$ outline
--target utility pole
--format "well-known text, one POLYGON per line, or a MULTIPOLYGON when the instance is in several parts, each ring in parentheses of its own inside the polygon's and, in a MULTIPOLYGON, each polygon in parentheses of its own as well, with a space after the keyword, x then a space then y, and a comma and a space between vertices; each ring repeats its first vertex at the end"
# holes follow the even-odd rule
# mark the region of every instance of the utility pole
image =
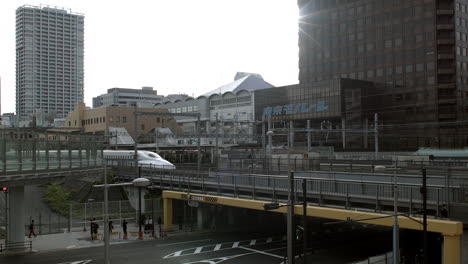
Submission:
POLYGON ((265 117, 266 116, 262 115, 262 120, 261 124, 262 128, 262 143, 263 161, 263 169, 267 168, 266 167, 266 140, 265 136, 266 132, 265 125, 265 117))
POLYGON ((158 128, 155 128, 155 138, 156 148, 156 152, 159 152, 159 143, 158 136, 159 136, 158 132, 158 128))
POLYGON ((6 190, 4 190, 5 200, 5 244, 7 245, 9 241, 8 242, 9 236, 9 217, 8 210, 9 212, 8 203, 8 189, 6 190))
POLYGON ((134 114, 134 131, 135 135, 134 142, 134 159, 136 174, 134 175, 138 175, 135 177, 138 178, 140 177, 139 173, 138 160, 138 120, 137 106, 135 103, 134 114))
POLYGON ((289 177, 289 185, 288 200, 288 204, 291 206, 288 206, 287 215, 287 254, 288 264, 294 264, 295 261, 294 256, 294 235, 295 231, 294 216, 295 203, 294 192, 294 172, 290 170, 289 177))
POLYGON ((105 245, 104 248, 104 252, 105 264, 110 264, 109 255, 109 242, 110 244, 109 237, 108 214, 108 187, 109 187, 107 183, 107 163, 104 159, 104 228, 104 241, 105 245))
POLYGON ((267 131, 268 139, 268 158, 269 170, 273 169, 272 168, 272 134, 272 122, 271 117, 268 117, 268 133, 267 131))
POLYGON ((311 144, 311 139, 310 124, 310 120, 307 120, 307 152, 310 152, 311 144))
POLYGON ((374 115, 374 132, 375 148, 375 159, 377 159, 378 154, 379 150, 378 135, 378 115, 376 112, 374 115))
POLYGON ((215 130, 215 162, 217 168, 218 166, 218 157, 219 149, 218 132, 218 113, 216 113, 216 117, 215 130))
POLYGON ((342 147, 344 151, 346 148, 346 124, 345 119, 343 116, 341 121, 342 137, 342 147))
POLYGON ((198 139, 197 146, 198 155, 197 156, 197 167, 198 175, 199 175, 201 167, 201 137, 200 133, 201 133, 200 127, 201 127, 200 115, 198 115, 197 118, 197 135, 198 139))
POLYGON ((396 170, 397 166, 397 161, 395 158, 394 179, 394 215, 393 236, 393 264, 399 264, 399 255, 400 257, 399 248, 399 233, 398 212, 398 187, 396 170))
POLYGON ((307 238, 308 240, 307 233, 308 230, 307 225, 307 184, 306 179, 303 179, 302 185, 303 191, 303 263, 305 264, 307 263, 306 259, 307 259, 306 255, 307 249, 307 238))
POLYGON ((424 167, 422 170, 422 186, 421 190, 423 201, 423 264, 427 264, 428 262, 427 238, 427 185, 426 170, 424 167))
POLYGON ((294 147, 294 124, 292 118, 289 122, 289 130, 290 128, 289 139, 290 143, 289 145, 290 149, 293 149, 294 147))

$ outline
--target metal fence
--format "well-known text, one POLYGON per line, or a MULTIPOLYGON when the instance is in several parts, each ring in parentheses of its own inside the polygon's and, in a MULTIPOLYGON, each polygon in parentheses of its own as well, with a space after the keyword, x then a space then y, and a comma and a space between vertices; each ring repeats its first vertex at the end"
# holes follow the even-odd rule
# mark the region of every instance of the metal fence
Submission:
MULTIPOLYGON (((413 212, 422 207, 423 200, 420 190, 421 186, 420 182, 406 183, 399 182, 396 186, 391 182, 386 182, 357 179, 350 180, 337 177, 331 178, 319 178, 312 175, 306 175, 295 178, 296 193, 297 197, 302 197, 301 182, 305 177, 309 202, 324 205, 338 205, 357 208, 374 208, 379 211, 383 205, 392 206, 395 198, 395 189, 398 193, 398 200, 399 206, 409 212, 413 212)), ((227 196, 243 197, 264 200, 284 200, 287 195, 289 183, 286 175, 269 175, 241 174, 233 172, 214 172, 178 171, 168 171, 144 169, 141 175, 152 180, 153 187, 175 190, 227 196)), ((464 185, 442 184, 429 184, 427 190, 428 207, 433 215, 444 216, 451 203, 461 203, 468 202, 468 193, 464 185)), ((120 174, 119 178, 132 177, 131 175, 120 174)), ((401 180, 405 175, 395 175, 401 180)))
MULTIPOLYGON (((94 219, 95 222, 102 226, 103 226, 104 209, 104 202, 91 202, 87 203, 79 203, 71 204, 67 223, 68 223, 67 229, 89 229, 91 220, 94 219)), ((133 206, 129 200, 122 200, 118 201, 112 201, 108 202, 108 210, 109 220, 112 220, 115 226, 121 226, 122 222, 124 219, 129 223, 137 224, 139 215, 137 206, 139 202, 136 202, 133 206)), ((152 222, 156 224, 158 217, 162 217, 161 198, 155 198, 153 199, 145 199, 142 202, 142 214, 147 220, 152 219, 152 222)))
POLYGON ((298 171, 326 171, 359 172, 375 172, 377 165, 385 166, 385 169, 396 169, 410 173, 416 174, 425 167, 429 174, 445 174, 448 170, 452 173, 460 172, 468 173, 468 161, 452 161, 448 160, 444 161, 429 160, 425 161, 395 161, 391 159, 379 160, 334 159, 320 158, 298 158, 297 155, 293 155, 289 158, 282 154, 272 158, 240 158, 236 159, 230 158, 218 158, 217 170, 226 171, 235 171, 241 173, 281 174, 291 170, 298 171))

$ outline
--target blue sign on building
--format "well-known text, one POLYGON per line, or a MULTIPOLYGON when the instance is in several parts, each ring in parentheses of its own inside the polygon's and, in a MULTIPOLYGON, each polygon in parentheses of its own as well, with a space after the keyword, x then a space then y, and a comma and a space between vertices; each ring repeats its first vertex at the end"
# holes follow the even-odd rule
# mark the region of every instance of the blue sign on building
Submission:
POLYGON ((315 112, 319 112, 323 111, 328 110, 328 106, 325 101, 320 101, 316 103, 318 104, 309 104, 305 103, 297 104, 291 104, 280 106, 280 105, 272 107, 268 107, 264 108, 263 113, 264 116, 271 116, 286 115, 306 113, 315 112))

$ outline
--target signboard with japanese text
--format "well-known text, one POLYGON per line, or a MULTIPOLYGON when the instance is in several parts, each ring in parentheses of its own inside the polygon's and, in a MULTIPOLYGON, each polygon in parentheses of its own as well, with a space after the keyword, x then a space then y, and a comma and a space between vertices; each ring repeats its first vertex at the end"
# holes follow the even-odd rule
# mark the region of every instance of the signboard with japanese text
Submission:
POLYGON ((306 103, 292 104, 272 106, 270 107, 265 107, 263 110, 263 115, 267 117, 274 116, 290 115, 297 114, 320 112, 328 110, 328 103, 324 101, 319 101, 316 103, 310 103, 312 104, 306 103))

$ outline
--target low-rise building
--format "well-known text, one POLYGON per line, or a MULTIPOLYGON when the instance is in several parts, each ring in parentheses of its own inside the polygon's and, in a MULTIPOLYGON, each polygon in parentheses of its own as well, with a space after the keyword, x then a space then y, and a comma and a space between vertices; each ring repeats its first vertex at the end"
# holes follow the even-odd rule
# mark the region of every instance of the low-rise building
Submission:
POLYGON ((139 138, 152 138, 146 136, 155 128, 168 128, 176 134, 181 132, 180 128, 173 117, 168 115, 164 115, 164 113, 168 113, 167 109, 157 108, 140 108, 125 106, 109 106, 90 109, 86 107, 84 103, 78 103, 75 107, 74 111, 69 113, 65 121, 64 128, 81 130, 86 133, 93 133, 102 132, 108 134, 109 132, 109 127, 124 127, 132 137, 135 138, 134 119, 135 118, 134 114, 135 110, 140 112, 161 113, 161 115, 139 115, 137 127, 139 138))
POLYGON ((153 87, 142 87, 142 89, 118 88, 112 88, 107 90, 107 94, 103 94, 99 96, 93 98, 93 108, 95 108, 114 105, 119 106, 131 106, 138 105, 151 107, 155 104, 163 102, 163 96, 157 94, 157 90, 153 90, 153 87))

